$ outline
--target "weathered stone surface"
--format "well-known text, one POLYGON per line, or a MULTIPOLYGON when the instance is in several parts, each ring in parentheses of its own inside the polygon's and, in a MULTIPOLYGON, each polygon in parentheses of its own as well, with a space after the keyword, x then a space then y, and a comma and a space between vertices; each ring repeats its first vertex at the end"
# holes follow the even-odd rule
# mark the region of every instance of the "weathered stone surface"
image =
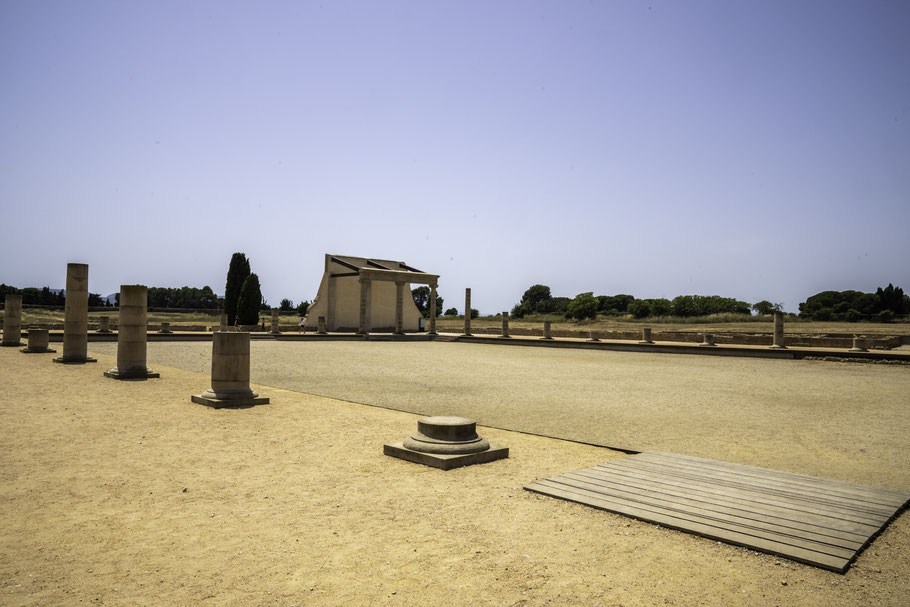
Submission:
POLYGON ((88 296, 88 264, 68 263, 67 268, 65 295, 65 311, 63 345, 63 351, 61 356, 53 359, 55 363, 78 364, 97 361, 87 355, 88 296))
POLYGON ((446 470, 458 467, 491 461, 508 457, 508 448, 491 446, 488 441, 476 433, 476 421, 465 418, 452 416, 435 416, 421 418, 418 422, 418 431, 403 441, 384 445, 384 454, 446 470))
POLYGON ((160 329, 159 327, 158 333, 163 334, 169 334, 173 332, 170 328, 170 323, 168 322, 161 322, 160 325, 160 329))
POLYGON ((19 350, 24 353, 54 353, 57 351, 48 347, 49 343, 49 331, 46 329, 42 329, 30 328, 28 331, 28 346, 19 350))
POLYGON ((637 343, 644 344, 653 344, 652 337, 652 329, 648 327, 642 328, 642 339, 637 343))
POLYGON ((7 294, 5 300, 3 330, 3 338, 0 344, 5 347, 17 347, 22 345, 21 338, 21 324, 22 294, 7 294))
POLYGON ((775 311, 774 316, 773 343, 770 347, 776 349, 785 349, 786 347, 784 341, 784 327, 783 312, 775 311))
POLYGON ((271 334, 276 335, 282 333, 279 329, 279 323, 280 311, 276 308, 271 309, 271 334))
POLYGON ((118 335, 117 366, 105 372, 104 376, 115 379, 138 379, 157 378, 161 375, 151 371, 147 366, 147 287, 143 285, 122 285, 120 292, 120 303, 118 325, 118 335))
POLYGON ((857 335, 853 340, 853 346, 848 351, 855 352, 868 352, 867 346, 866 339, 857 335))
POLYGON ((217 332, 213 336, 211 388, 199 395, 190 396, 192 402, 218 408, 227 407, 244 407, 270 403, 269 399, 258 395, 249 387, 250 371, 250 334, 246 332, 217 332))
POLYGON ((540 339, 549 340, 553 339, 551 333, 551 321, 544 321, 543 326, 543 337, 540 339))
POLYGON ((110 333, 110 320, 109 316, 100 316, 99 319, 99 327, 97 331, 99 333, 110 333))
POLYGON ((464 321, 464 336, 471 336, 471 289, 466 287, 465 292, 465 298, 464 321))
POLYGON ((587 341, 595 342, 599 342, 600 340, 596 331, 589 331, 589 336, 587 341))
POLYGON ((502 312, 502 328, 500 338, 510 338, 509 329, 509 312, 502 312))
POLYGON ((716 345, 714 342, 714 335, 709 333, 705 333, 704 336, 703 342, 698 345, 702 346, 711 347, 716 345))

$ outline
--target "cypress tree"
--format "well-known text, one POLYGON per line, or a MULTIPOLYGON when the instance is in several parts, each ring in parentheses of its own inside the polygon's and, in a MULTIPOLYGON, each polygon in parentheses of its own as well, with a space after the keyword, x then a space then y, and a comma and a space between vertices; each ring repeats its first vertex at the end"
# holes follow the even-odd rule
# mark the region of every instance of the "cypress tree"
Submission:
POLYGON ((224 311, 227 317, 227 321, 229 325, 234 325, 238 312, 238 303, 243 283, 251 273, 250 264, 244 253, 237 252, 232 255, 227 275, 224 298, 224 311))
POLYGON ((259 318, 259 312, 262 300, 260 285, 258 277, 255 273, 251 273, 244 281, 241 288, 237 308, 237 312, 240 325, 251 325, 258 324, 259 318))

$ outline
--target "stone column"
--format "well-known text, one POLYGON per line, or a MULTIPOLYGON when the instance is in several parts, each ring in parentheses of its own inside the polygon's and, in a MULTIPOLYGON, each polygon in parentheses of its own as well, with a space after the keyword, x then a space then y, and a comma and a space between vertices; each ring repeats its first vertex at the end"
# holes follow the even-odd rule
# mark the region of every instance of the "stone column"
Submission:
POLYGON ((600 341, 600 340, 596 331, 590 331, 589 333, 589 337, 587 341, 596 342, 600 341))
POLYGON ((0 344, 5 347, 17 347, 22 345, 21 338, 21 324, 22 294, 7 294, 5 298, 4 318, 3 327, 3 338, 0 344))
POLYGON ((318 316, 317 323, 318 323, 317 328, 317 332, 320 334, 327 334, 326 325, 326 316, 318 316))
POLYGON ((280 312, 278 308, 273 308, 271 311, 271 334, 276 335, 280 334, 279 325, 280 312))
POLYGON ((652 329, 648 327, 642 328, 642 339, 638 342, 641 344, 653 344, 652 337, 651 332, 652 334, 652 329))
POLYGON ((99 316, 99 324, 98 333, 110 333, 110 320, 109 316, 99 316))
POLYGON ((705 333, 704 336, 704 341, 700 344, 698 345, 703 346, 717 346, 714 342, 714 338, 713 334, 705 333))
POLYGON ((510 338, 509 331, 509 312, 502 312, 502 331, 500 337, 503 338, 510 338))
POLYGON ((865 337, 855 336, 853 339, 853 347, 848 350, 851 352, 866 352, 868 351, 865 337))
POLYGON ((218 408, 223 407, 243 407, 269 403, 269 399, 262 397, 250 389, 250 334, 246 332, 218 332, 213 337, 211 388, 199 395, 193 395, 190 401, 218 408))
POLYGON ((133 379, 156 378, 161 376, 149 370, 147 366, 147 287, 143 285, 122 285, 120 292, 120 307, 118 323, 118 335, 117 366, 103 373, 105 376, 115 379, 133 379))
POLYGON ((471 336, 471 289, 466 287, 465 292, 465 299, 464 322, 464 336, 471 336))
POLYGON ((436 327, 437 305, 437 283, 430 283, 430 296, 429 309, 430 313, 429 318, 429 324, 428 335, 437 335, 436 327))
POLYGON ((225 331, 227 327, 227 317, 226 313, 222 313, 220 317, 220 321, 219 330, 221 331, 225 331))
POLYGON ((786 347, 784 343, 784 326, 783 313, 779 311, 774 311, 774 318, 773 341, 771 348, 780 349, 785 349, 786 347))
POLYGON ((63 346, 62 356, 54 359, 54 362, 79 364, 89 362, 98 362, 87 355, 88 294, 88 264, 68 263, 67 268, 65 295, 65 312, 63 346))
POLYGON ((335 331, 336 329, 335 309, 336 305, 336 284, 337 280, 334 276, 330 275, 327 279, 326 315, 327 329, 330 331, 335 331))
POLYGON ((372 282, 370 279, 360 278, 360 304, 359 327, 358 333, 362 335, 368 335, 371 329, 371 300, 372 282))
POLYGON ((552 339, 551 332, 551 321, 544 321, 543 326, 543 337, 540 339, 550 340, 552 339))
POLYGON ((395 323, 395 334, 403 334, 403 312, 404 282, 396 281, 396 300, 395 323))
POLYGON ((172 333, 169 322, 161 322, 160 324, 160 328, 158 332, 159 333, 164 334, 168 334, 172 333))
POLYGON ((28 346, 19 350, 24 353, 55 353, 57 350, 48 348, 49 340, 49 331, 46 329, 40 329, 30 328, 28 331, 28 346))

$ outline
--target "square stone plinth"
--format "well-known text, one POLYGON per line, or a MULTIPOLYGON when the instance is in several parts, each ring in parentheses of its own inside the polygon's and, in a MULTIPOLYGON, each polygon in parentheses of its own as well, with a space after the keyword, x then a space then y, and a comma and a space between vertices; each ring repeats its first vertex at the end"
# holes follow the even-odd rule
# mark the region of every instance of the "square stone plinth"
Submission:
POLYGON ((25 353, 55 353, 58 351, 55 349, 48 348, 40 349, 30 349, 27 347, 20 349, 20 352, 25 353))
POLYGON ((137 372, 129 373, 130 372, 124 373, 116 369, 112 369, 103 373, 105 377, 121 380, 137 380, 153 378, 160 378, 160 374, 157 372, 135 373, 137 372))
POLYGON ((445 470, 477 464, 485 463, 508 457, 509 448, 490 445, 490 449, 477 453, 450 455, 419 452, 404 447, 402 442, 384 445, 384 454, 390 456, 425 465, 445 470))
POLYGON ((248 407, 270 403, 269 397, 260 397, 241 399, 221 399, 211 398, 200 395, 191 395, 191 401, 195 403, 201 404, 215 408, 239 408, 248 407))
POLYGON ((62 356, 52 359, 54 363, 69 364, 74 364, 95 363, 98 361, 90 356, 80 359, 66 359, 62 356))

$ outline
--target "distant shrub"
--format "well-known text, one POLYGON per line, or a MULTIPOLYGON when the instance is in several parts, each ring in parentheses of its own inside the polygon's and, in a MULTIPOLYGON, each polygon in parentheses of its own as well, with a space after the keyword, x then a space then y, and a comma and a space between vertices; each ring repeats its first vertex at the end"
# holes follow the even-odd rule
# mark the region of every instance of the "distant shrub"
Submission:
POLYGON ((829 321, 833 319, 834 313, 831 308, 822 308, 813 313, 813 320, 825 321, 829 321))
POLYGON ((310 302, 304 301, 299 304, 296 308, 298 315, 302 317, 306 315, 310 302))
POLYGON ((639 319, 649 317, 651 314, 651 307, 649 303, 643 300, 635 300, 628 305, 627 310, 633 317, 639 319))
POLYGON ((597 312, 597 301, 594 297, 593 292, 579 293, 569 304, 565 316, 568 319, 583 320, 588 318, 592 319, 596 318, 597 312))
POLYGON ((255 273, 251 273, 244 281, 241 287, 237 307, 237 314, 240 325, 251 325, 258 324, 259 320, 259 314, 262 298, 258 277, 255 273))
POLYGON ((279 308, 280 311, 287 312, 291 311, 294 307, 293 301, 289 299, 285 298, 280 301, 279 308))
POLYGON ((849 309, 845 314, 845 320, 848 322, 858 322, 861 318, 861 314, 857 310, 853 309, 849 309))
POLYGON ((457 316, 458 313, 456 308, 452 307, 452 308, 447 309, 444 314, 446 316, 457 316))
POLYGON ((470 315, 472 319, 476 318, 479 316, 479 312, 477 309, 471 308, 470 315))
POLYGON ((892 322, 894 315, 890 309, 886 309, 879 312, 876 317, 877 321, 883 323, 887 323, 892 322))

